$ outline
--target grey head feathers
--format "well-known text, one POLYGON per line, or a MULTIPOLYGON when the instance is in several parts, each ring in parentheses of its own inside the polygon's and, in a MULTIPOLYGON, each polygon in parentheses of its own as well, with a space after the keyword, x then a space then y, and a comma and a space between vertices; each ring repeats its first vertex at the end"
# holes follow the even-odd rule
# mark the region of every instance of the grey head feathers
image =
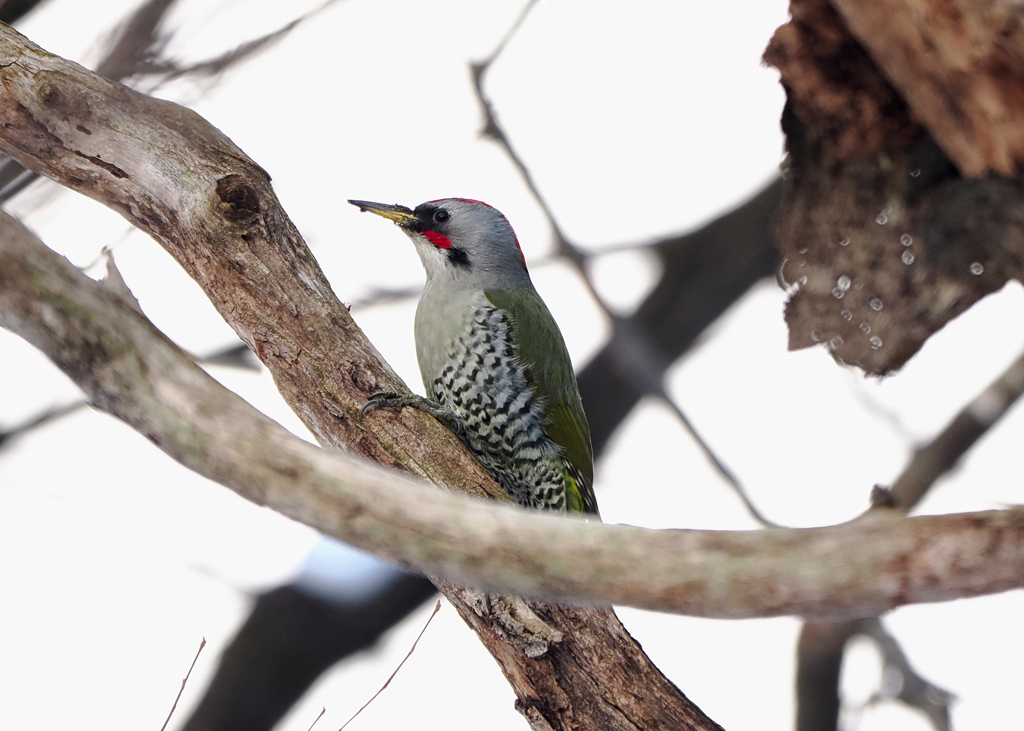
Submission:
POLYGON ((526 285, 530 279, 516 235, 509 222, 497 209, 478 201, 455 198, 448 198, 426 202, 416 207, 407 223, 399 224, 413 242, 427 275, 428 285, 478 289, 506 289, 526 285))

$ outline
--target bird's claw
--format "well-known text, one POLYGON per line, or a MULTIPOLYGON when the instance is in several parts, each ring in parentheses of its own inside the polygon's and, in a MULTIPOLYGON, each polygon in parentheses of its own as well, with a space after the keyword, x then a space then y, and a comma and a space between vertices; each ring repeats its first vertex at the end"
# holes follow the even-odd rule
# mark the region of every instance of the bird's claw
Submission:
POLYGON ((368 400, 360 407, 359 412, 360 417, 364 416, 370 410, 376 408, 381 408, 389 406, 391 401, 401 398, 401 395, 393 392, 379 391, 371 394, 368 400))
POLYGON ((364 416, 367 411, 376 408, 401 407, 413 407, 431 415, 443 424, 464 442, 467 434, 465 426, 461 420, 449 409, 428 399, 412 394, 405 395, 392 392, 381 391, 370 394, 370 399, 362 405, 359 411, 360 416, 364 416))

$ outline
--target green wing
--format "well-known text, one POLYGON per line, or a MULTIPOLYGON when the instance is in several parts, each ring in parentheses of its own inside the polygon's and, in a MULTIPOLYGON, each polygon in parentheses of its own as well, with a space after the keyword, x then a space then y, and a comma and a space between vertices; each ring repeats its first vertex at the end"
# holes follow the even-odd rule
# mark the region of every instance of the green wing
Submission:
POLYGON ((567 465, 567 507, 570 512, 599 514, 593 490, 593 455, 589 429, 569 356, 557 325, 539 295, 532 287, 527 290, 487 290, 484 295, 494 306, 509 313, 513 340, 517 345, 519 358, 526 370, 526 377, 536 391, 544 400, 548 417, 547 431, 552 440, 562 448, 567 465))

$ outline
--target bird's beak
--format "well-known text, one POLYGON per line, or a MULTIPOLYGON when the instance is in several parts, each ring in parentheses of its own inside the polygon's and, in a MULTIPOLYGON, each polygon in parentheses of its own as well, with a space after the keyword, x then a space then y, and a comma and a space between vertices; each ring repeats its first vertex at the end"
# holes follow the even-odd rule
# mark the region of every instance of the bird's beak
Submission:
POLYGON ((392 205, 360 200, 349 200, 348 202, 357 207, 363 212, 370 212, 391 220, 401 227, 406 227, 411 223, 416 220, 416 216, 412 210, 404 206, 398 205, 392 205))

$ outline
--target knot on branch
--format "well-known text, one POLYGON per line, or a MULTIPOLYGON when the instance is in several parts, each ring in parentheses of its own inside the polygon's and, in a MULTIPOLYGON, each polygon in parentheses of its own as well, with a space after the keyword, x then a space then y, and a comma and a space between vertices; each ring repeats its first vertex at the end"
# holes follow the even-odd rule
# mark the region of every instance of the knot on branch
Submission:
POLYGON ((45 83, 39 87, 38 95, 44 106, 53 109, 59 109, 66 105, 60 90, 57 86, 49 83, 45 83))
POLYGON ((216 191, 221 203, 221 213, 227 219, 240 226, 249 226, 257 219, 261 212, 260 199, 254 188, 250 185, 239 174, 229 174, 217 180, 216 191))

